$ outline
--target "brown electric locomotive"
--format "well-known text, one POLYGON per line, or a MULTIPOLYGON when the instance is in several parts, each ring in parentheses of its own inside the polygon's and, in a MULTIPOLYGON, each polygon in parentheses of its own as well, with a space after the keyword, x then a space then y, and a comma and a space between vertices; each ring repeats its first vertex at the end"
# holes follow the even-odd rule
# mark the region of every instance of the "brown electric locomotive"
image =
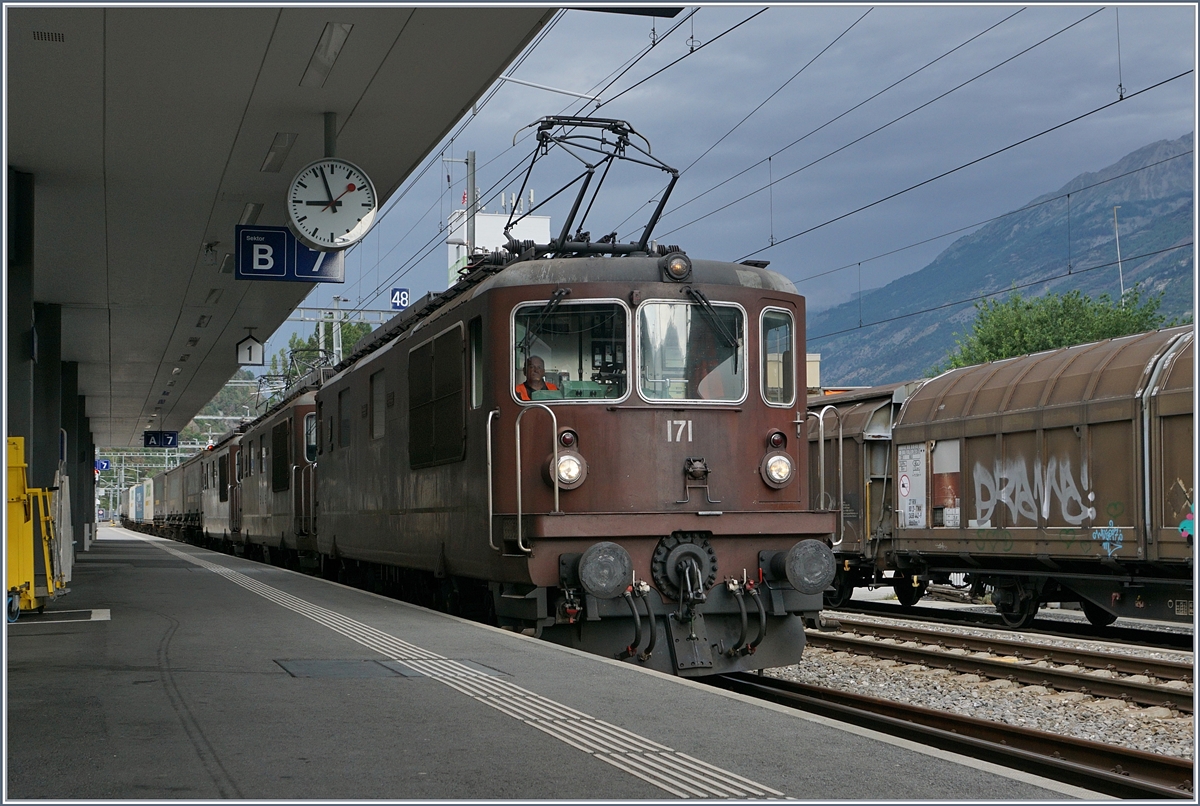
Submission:
POLYGON ((204 541, 661 671, 691 676, 783 665, 797 661, 805 644, 804 620, 815 618, 834 573, 833 515, 809 510, 807 442, 798 436, 805 395, 804 302, 790 281, 759 263, 735 264, 691 259, 678 247, 657 247, 648 240, 671 187, 639 240, 621 245, 612 234, 593 243, 581 226, 568 236, 595 170, 636 151, 635 161, 678 175, 635 144, 636 133, 622 121, 552 118, 538 126, 539 150, 568 145, 597 153, 559 238, 547 244, 510 241, 508 250, 474 257, 451 289, 423 299, 382 327, 332 372, 327 368, 256 420, 188 464, 204 491, 204 541))
POLYGON ((808 510, 806 441, 796 437, 804 396, 804 302, 790 281, 759 263, 749 265, 693 260, 676 247, 655 247, 647 241, 667 194, 638 242, 623 244, 570 229, 596 168, 637 149, 640 162, 677 174, 631 142, 636 133, 623 122, 554 118, 539 124, 539 148, 575 145, 603 155, 587 174, 561 235, 549 244, 510 241, 508 251, 475 259, 452 289, 421 301, 377 332, 315 395, 318 421, 316 545, 324 571, 485 618, 550 640, 686 676, 776 666, 796 661, 804 645, 803 616, 815 617, 834 571, 829 540, 834 518, 808 510))

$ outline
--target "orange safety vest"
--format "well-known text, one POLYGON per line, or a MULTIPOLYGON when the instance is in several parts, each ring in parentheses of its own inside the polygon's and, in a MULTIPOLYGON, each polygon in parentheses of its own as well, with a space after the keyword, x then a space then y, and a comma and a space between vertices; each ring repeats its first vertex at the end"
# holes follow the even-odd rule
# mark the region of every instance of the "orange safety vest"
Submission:
MULTIPOLYGON (((521 401, 531 401, 531 396, 524 382, 515 387, 516 394, 521 401)), ((556 391, 559 389, 555 384, 547 382, 545 386, 545 390, 550 391, 556 391)))

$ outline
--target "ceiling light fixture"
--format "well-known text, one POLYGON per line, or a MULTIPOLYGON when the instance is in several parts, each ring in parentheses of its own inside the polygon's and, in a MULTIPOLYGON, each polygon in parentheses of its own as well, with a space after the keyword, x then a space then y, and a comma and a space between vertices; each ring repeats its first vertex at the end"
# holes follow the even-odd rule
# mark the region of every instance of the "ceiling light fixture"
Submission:
POLYGON ((300 86, 316 88, 323 87, 353 27, 352 24, 331 22, 326 24, 311 57, 305 72, 300 82, 300 86))
POLYGON ((247 203, 239 220, 239 224, 244 225, 251 225, 255 224, 263 208, 263 204, 254 202, 247 203))
POLYGON ((275 135, 266 157, 260 169, 261 172, 267 172, 278 173, 283 166, 292 148, 298 137, 298 133, 284 132, 279 132, 275 135))
POLYGON ((199 341, 199 337, 190 337, 187 341, 187 347, 195 347, 199 341))
POLYGON ((172 375, 177 375, 181 373, 182 369, 178 367, 174 367, 172 371, 172 375))
POLYGON ((212 288, 208 294, 205 301, 204 305, 214 305, 218 303, 224 290, 217 288, 212 288))
POLYGON ((212 317, 209 315, 201 315, 198 320, 195 327, 198 328, 203 328, 207 327, 210 322, 212 317))
POLYGON ((226 253, 221 262, 219 270, 222 273, 229 274, 233 272, 234 268, 234 256, 230 253, 226 253))
POLYGON ((181 363, 188 361, 190 357, 190 353, 186 353, 182 355, 178 358, 181 363))

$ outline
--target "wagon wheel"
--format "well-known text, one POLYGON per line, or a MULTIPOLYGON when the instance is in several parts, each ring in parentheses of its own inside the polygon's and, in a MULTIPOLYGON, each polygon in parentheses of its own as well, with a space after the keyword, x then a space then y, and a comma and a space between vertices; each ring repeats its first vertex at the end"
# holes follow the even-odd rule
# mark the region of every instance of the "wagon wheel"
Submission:
POLYGON ((1013 603, 997 602, 996 608, 1004 624, 1011 629, 1022 629, 1031 625, 1039 609, 1039 604, 1036 597, 1021 598, 1022 589, 1019 585, 1013 603))
POLYGON ((915 605, 925 594, 927 590, 928 581, 921 581, 918 587, 913 587, 911 577, 898 573, 891 578, 892 585, 898 600, 902 607, 909 608, 915 605))
POLYGON ((843 570, 839 570, 836 575, 831 590, 827 590, 824 594, 824 603, 827 608, 839 608, 847 604, 850 600, 854 591, 853 580, 849 574, 843 570))
POLYGON ((1085 600, 1081 602, 1083 611, 1088 621, 1093 625, 1097 627, 1105 627, 1110 625, 1117 619, 1117 615, 1114 614, 1089 601, 1085 600))

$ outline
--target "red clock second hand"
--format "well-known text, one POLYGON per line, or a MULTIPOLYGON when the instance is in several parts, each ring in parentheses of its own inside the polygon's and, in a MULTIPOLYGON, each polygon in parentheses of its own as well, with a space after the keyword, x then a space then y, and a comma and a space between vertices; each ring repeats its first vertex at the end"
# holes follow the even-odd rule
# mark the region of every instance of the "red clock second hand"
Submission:
POLYGON ((326 206, 322 208, 322 211, 331 207, 347 193, 355 191, 357 187, 352 183, 348 183, 346 190, 337 197, 329 202, 326 206))

